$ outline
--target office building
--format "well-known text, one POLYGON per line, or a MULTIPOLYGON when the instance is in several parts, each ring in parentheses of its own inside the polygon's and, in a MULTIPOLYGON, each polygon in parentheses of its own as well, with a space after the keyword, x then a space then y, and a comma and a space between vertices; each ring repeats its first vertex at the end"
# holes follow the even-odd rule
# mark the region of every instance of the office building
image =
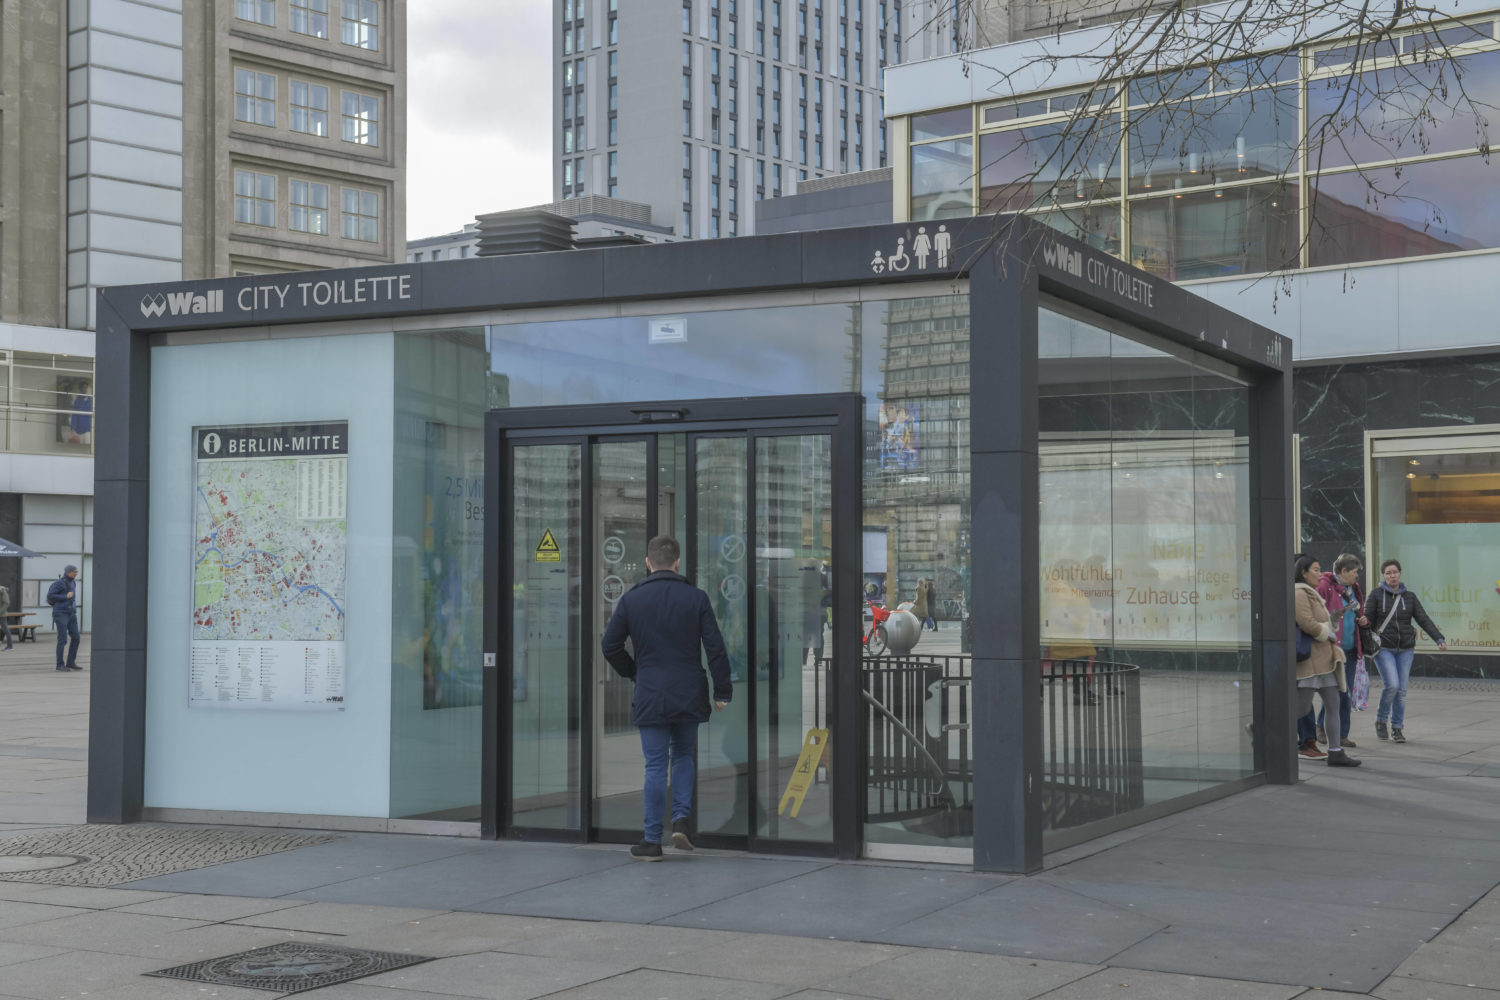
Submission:
MULTIPOLYGON (((83 627, 91 622, 93 400, 95 300, 99 288, 123 283, 191 279, 394 261, 404 244, 405 0, 71 0, 28 0, 6 15, 5 45, 0 46, 0 89, 9 97, 0 136, 0 359, 5 433, 0 438, 0 534, 47 554, 43 559, 3 560, 0 581, 12 587, 12 605, 38 610, 40 590, 69 562, 83 568, 83 627)), ((141 302, 150 311, 217 310, 222 303, 185 299, 141 302)))
POLYGON ((650 206, 649 224, 684 239, 753 234, 755 201, 796 192, 801 181, 886 165, 888 141, 880 92, 883 68, 903 59, 903 33, 908 23, 897 0, 711 0, 626 4, 611 0, 554 0, 554 201, 601 195, 650 206))
MULTIPOLYGON (((1494 318, 1500 308, 1500 225, 1493 210, 1500 168, 1490 163, 1491 108, 1500 104, 1500 14, 1492 0, 1466 0, 1443 10, 1443 19, 1395 32, 1376 46, 1310 21, 1320 41, 1299 47, 1291 34, 1266 38, 1266 52, 1244 52, 1212 73, 1168 70, 1179 91, 1163 103, 1152 97, 1155 79, 1099 80, 1088 55, 1110 42, 1110 25, 1062 33, 1047 44, 1053 70, 1046 90, 1015 93, 1007 82, 1039 52, 1031 42, 890 70, 886 94, 895 142, 893 213, 920 234, 978 214, 1022 211, 1137 267, 1174 281, 1288 336, 1295 352, 1299 547, 1328 564, 1345 551, 1365 560, 1365 587, 1378 586, 1380 563, 1394 557, 1449 643, 1442 654, 1425 637, 1418 645, 1416 672, 1489 677, 1500 671, 1500 573, 1500 404, 1493 390, 1500 354, 1494 318), (1083 157, 1059 152, 1062 128, 1081 104, 1098 128, 1072 130, 1072 150, 1091 143, 1083 157)), ((1120 618, 1126 594, 1090 577, 1120 618)))

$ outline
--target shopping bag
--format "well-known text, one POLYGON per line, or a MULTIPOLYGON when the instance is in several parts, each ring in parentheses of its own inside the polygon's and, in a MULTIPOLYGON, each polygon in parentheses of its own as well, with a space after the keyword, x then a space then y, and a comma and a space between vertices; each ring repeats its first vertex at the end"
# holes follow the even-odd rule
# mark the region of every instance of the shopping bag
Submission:
POLYGON ((1353 688, 1350 693, 1351 704, 1356 710, 1364 711, 1368 706, 1370 687, 1370 678, 1363 658, 1362 657, 1355 667, 1353 688))

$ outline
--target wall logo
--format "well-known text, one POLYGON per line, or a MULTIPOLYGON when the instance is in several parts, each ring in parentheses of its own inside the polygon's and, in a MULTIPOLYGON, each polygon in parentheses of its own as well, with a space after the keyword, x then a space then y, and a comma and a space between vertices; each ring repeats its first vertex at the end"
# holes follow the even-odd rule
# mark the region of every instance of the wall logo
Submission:
POLYGON ((202 450, 204 454, 212 456, 218 454, 222 445, 220 436, 214 432, 210 432, 204 435, 202 442, 202 450))
POLYGON ((1084 278, 1083 258, 1081 252, 1075 251, 1061 244, 1053 243, 1043 247, 1042 253, 1044 261, 1049 265, 1075 277, 1084 278))
POLYGON ((223 313, 224 309, 223 290, 214 290, 199 296, 190 292, 156 293, 146 295, 141 299, 140 308, 143 315, 148 318, 157 318, 168 312, 173 316, 196 314, 223 313))

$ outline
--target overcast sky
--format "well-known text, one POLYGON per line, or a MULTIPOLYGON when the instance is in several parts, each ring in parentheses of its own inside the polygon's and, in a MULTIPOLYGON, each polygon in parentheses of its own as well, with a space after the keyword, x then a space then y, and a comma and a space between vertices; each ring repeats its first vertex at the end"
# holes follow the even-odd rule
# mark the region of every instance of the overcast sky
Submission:
POLYGON ((478 214, 550 202, 551 74, 551 0, 419 0, 408 5, 408 131, 407 238, 414 239, 456 231, 478 214))

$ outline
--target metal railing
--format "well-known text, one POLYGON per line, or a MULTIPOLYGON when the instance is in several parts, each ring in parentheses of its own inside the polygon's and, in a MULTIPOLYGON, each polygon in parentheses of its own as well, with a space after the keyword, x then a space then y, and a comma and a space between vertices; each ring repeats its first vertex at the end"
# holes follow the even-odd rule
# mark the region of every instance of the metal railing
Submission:
MULTIPOLYGON (((949 838, 972 831, 972 659, 969 655, 909 656, 866 658, 862 666, 867 738, 866 813, 867 822, 900 822, 910 830, 949 838)), ((1048 829, 1071 827, 1144 806, 1141 736, 1140 670, 1136 665, 1099 661, 1043 661, 1041 707, 1043 731, 1043 809, 1048 829)))

